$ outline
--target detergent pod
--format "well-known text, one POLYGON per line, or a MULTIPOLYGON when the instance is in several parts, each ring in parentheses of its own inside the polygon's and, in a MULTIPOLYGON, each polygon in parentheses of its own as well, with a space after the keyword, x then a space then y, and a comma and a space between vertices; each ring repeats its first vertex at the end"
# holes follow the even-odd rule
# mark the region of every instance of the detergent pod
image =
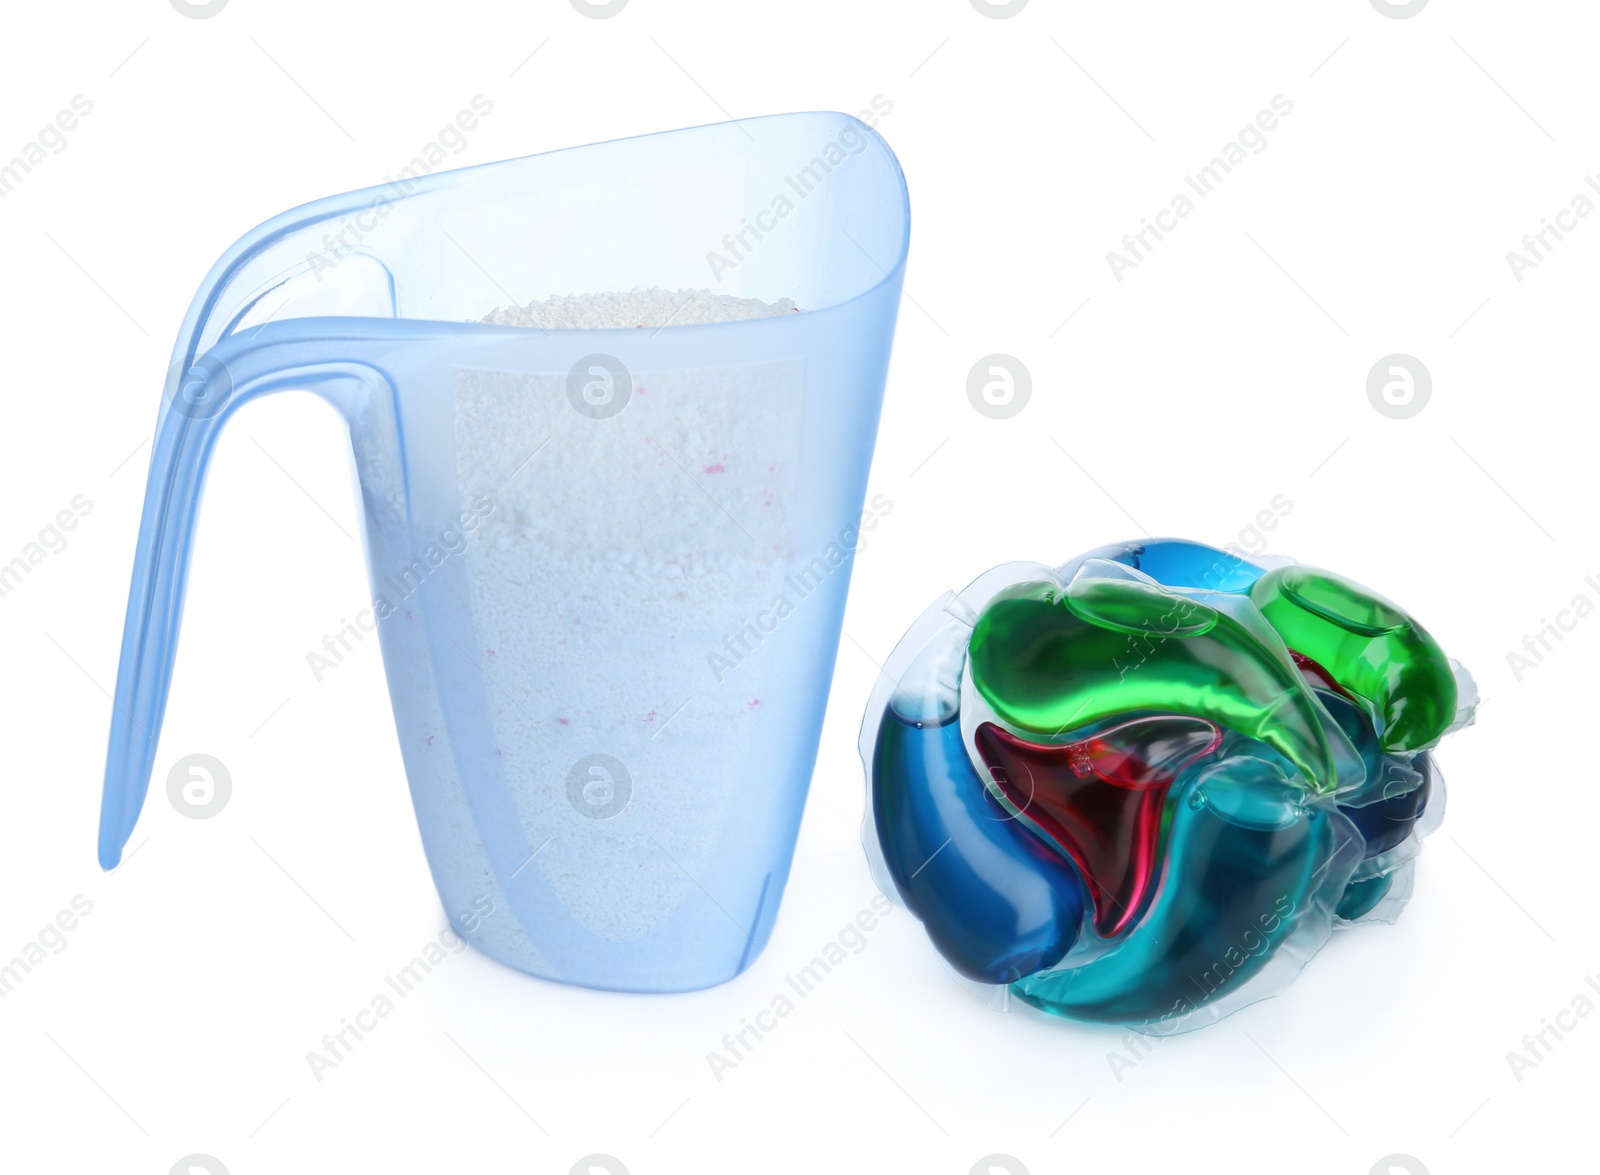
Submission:
POLYGON ((1102 547, 1059 566, 1008 563, 931 605, 893 652, 867 712, 860 743, 870 789, 863 839, 879 884, 920 918, 939 953, 965 979, 1055 1015, 1167 1034, 1195 1029, 1283 989, 1341 923, 1395 919, 1409 896, 1419 841, 1443 819, 1444 784, 1431 750, 1443 735, 1470 722, 1477 695, 1466 673, 1405 610, 1341 575, 1292 564, 1273 566, 1187 540, 1150 540, 1102 547))

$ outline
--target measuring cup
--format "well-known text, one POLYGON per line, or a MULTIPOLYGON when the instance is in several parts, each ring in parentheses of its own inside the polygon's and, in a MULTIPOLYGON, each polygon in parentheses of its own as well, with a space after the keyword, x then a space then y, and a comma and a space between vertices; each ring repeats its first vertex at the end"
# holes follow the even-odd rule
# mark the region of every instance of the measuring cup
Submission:
POLYGON ((157 425, 118 673, 100 828, 100 864, 115 867, 146 795, 173 666, 189 555, 204 475, 219 432, 239 406, 276 390, 312 390, 343 415, 354 455, 375 618, 405 767, 430 869, 452 924, 483 952, 531 974, 596 988, 651 992, 709 987, 741 972, 767 942, 787 878, 833 669, 909 242, 909 203, 898 162, 877 133, 843 113, 801 113, 698 127, 413 178, 311 203, 270 220, 237 242, 211 270, 181 329, 157 425), (801 311, 731 322, 604 329, 535 329, 478 323, 490 310, 554 293, 624 290, 706 288, 770 303, 789 297, 801 311))

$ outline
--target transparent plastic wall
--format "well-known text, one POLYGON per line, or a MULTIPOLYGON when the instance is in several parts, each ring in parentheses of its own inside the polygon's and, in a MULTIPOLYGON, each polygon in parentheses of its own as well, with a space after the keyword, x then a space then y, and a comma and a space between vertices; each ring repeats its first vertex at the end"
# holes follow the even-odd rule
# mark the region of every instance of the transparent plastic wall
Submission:
POLYGON ((188 550, 207 462, 218 432, 239 405, 275 389, 312 389, 348 422, 363 507, 371 589, 402 752, 425 848, 447 913, 473 944, 515 967, 557 980, 619 990, 686 990, 725 981, 748 964, 768 938, 787 876, 831 677, 896 314, 910 223, 904 181, 892 153, 874 132, 844 114, 804 114, 749 120, 579 148, 331 198, 285 214, 247 235, 214 268, 181 333, 162 407, 130 600, 107 771, 100 857, 113 866, 137 818, 151 769, 176 644, 188 550), (795 301, 798 312, 731 322, 593 331, 481 325, 489 310, 550 295, 653 286, 795 301))

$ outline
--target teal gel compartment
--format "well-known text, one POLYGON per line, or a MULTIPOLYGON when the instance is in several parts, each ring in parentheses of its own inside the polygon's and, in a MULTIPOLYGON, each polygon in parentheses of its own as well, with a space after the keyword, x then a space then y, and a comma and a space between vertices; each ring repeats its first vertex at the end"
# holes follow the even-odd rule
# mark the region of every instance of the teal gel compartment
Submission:
POLYGON ((189 558, 205 472, 219 433, 240 407, 277 390, 309 390, 333 406, 348 428, 359 488, 364 547, 396 727, 428 863, 456 927, 485 953, 534 975, 595 988, 649 992, 698 989, 731 979, 765 946, 785 886, 831 678, 907 255, 910 205, 898 161, 878 134, 844 114, 806 112, 699 127, 437 174, 321 200, 272 218, 229 249, 202 284, 179 334, 160 409, 128 605, 107 760, 98 854, 103 868, 116 866, 146 797, 173 666, 189 558), (578 330, 479 325, 490 310, 551 295, 658 287, 796 302, 801 313, 705 325, 578 330))

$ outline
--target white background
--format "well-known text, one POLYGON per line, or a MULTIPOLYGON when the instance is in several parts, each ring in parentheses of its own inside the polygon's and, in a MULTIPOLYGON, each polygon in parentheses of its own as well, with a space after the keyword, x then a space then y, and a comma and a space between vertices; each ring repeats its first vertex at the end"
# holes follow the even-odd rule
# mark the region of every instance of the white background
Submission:
POLYGON ((1589 1018, 1518 1082, 1505 1057, 1600 972, 1593 892, 1593 674, 1600 619, 1588 618, 1519 682, 1506 656, 1600 572, 1593 532, 1595 216, 1517 282, 1505 258, 1596 171, 1592 5, 1435 1, 1411 19, 1386 19, 1366 0, 1135 5, 1035 0, 1011 19, 990 19, 965 0, 631 3, 613 19, 589 19, 564 0, 441 4, 235 0, 209 20, 143 1, 9 6, 0 35, 0 161, 82 93, 95 109, 0 205, 7 427, 0 429, 0 563, 18 554, 78 494, 94 509, 0 606, 7 776, 0 849, 0 960, 20 951, 80 893, 94 909, 0 1004, 0 1169, 161 1173, 196 1152, 233 1172, 568 1171, 580 1156, 603 1152, 631 1172, 966 1171, 997 1151, 1027 1170, 1366 1172, 1395 1151, 1434 1174, 1566 1165, 1593 1114, 1600 1017, 1589 1018), (215 257, 248 228, 287 207, 392 175, 479 93, 495 102, 455 165, 737 116, 893 102, 878 127, 902 159, 914 206, 911 260, 870 491, 895 503, 858 559, 822 747, 787 895, 767 951, 734 983, 689 996, 631 997, 560 988, 469 953, 454 957, 319 1084, 304 1057, 445 926, 415 832, 375 643, 316 683, 304 656, 367 599, 341 428, 310 396, 279 397, 241 412, 215 455, 153 791, 123 867, 106 876, 93 860, 104 746, 150 435, 175 332, 215 257), (1057 561, 1113 539, 1167 533, 1227 544, 1280 493, 1293 503, 1270 548, 1354 576, 1413 609, 1482 684, 1481 720, 1440 752, 1452 799, 1400 924, 1341 932, 1287 993, 1195 1034, 1165 1041, 1118 1081, 1106 1059, 1121 1033, 985 1008, 950 979, 911 916, 897 911, 736 1069, 715 1081, 705 1059, 874 896, 858 834, 864 791, 854 741, 876 668, 927 601, 1006 559, 1057 561), (1143 263, 1116 281, 1105 257, 1280 93, 1295 110, 1143 263), (195 751, 218 756, 234 778, 232 803, 213 820, 184 819, 163 795, 171 764, 195 751), (979 416, 964 392, 969 367, 993 351, 1015 355, 1033 373, 1033 400, 1009 421, 979 416), (1410 420, 1386 419, 1367 401, 1367 371, 1391 352, 1414 354, 1433 373, 1432 401, 1410 420))

